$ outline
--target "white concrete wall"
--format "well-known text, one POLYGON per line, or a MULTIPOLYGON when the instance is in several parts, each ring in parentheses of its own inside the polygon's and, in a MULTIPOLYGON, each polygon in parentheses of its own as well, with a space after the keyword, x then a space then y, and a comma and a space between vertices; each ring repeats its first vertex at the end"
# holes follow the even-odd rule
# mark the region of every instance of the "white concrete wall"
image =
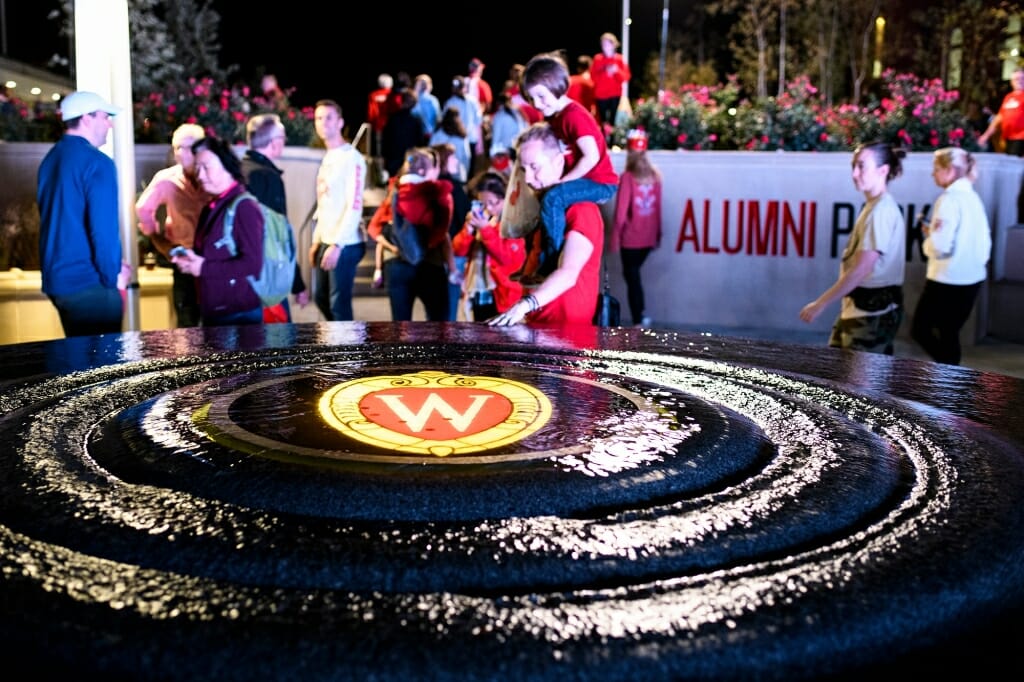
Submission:
MULTIPOLYGON (((781 152, 650 152, 651 156, 665 176, 663 213, 666 238, 642 268, 650 315, 657 323, 722 328, 804 329, 827 332, 839 307, 824 314, 809 327, 798 319, 799 309, 835 281, 840 255, 863 199, 850 182, 851 153, 781 152), (776 240, 756 247, 749 237, 751 223, 776 240), (794 216, 791 230, 783 229, 784 220, 770 221, 771 210, 794 216), (742 230, 737 222, 740 209, 744 211, 742 230), (751 210, 756 210, 760 219, 750 221, 751 210)), ((1024 160, 1000 154, 979 154, 979 177, 976 186, 988 210, 994 241, 990 283, 1005 279, 1006 232, 1017 223, 1017 204, 1024 176, 1024 160)), ((309 271, 306 259, 311 228, 303 223, 315 201, 315 177, 324 150, 290 147, 279 162, 284 172, 290 219, 298 231, 300 253, 307 284, 309 271)), ((0 143, 0 205, 17 198, 34 197, 37 166, 50 144, 0 143)), ((922 152, 907 156, 903 175, 890 184, 891 192, 903 208, 909 227, 923 207, 930 206, 939 192, 931 177, 932 153, 922 152)), ((169 145, 136 145, 136 174, 141 188, 169 159, 169 145)), ((916 242, 909 243, 906 282, 907 308, 912 312, 924 283, 925 265, 916 242)), ((961 338, 968 344, 989 331, 987 285, 961 338)), ((624 322, 629 320, 618 256, 606 254, 612 290, 622 303, 624 322)), ((623 169, 625 154, 612 153, 617 171, 623 169)), ((613 201, 604 206, 606 221, 611 215, 613 201)), ((380 192, 367 192, 367 203, 372 203, 380 192)))
MULTIPOLYGON (((809 326, 798 319, 800 308, 830 286, 838 274, 839 258, 864 197, 853 188, 850 173, 852 154, 803 152, 653 152, 651 156, 664 175, 663 200, 664 239, 660 249, 653 252, 642 269, 649 315, 658 323, 740 328, 829 330, 839 309, 837 304, 809 326), (752 223, 777 240, 758 247, 750 238, 749 228, 752 223), (769 220, 771 209, 792 214, 794 229, 783 230, 783 219, 769 220), (759 219, 751 221, 751 211, 756 209, 759 219)), ((995 278, 1001 278, 1006 231, 1017 222, 1017 202, 1024 175, 1024 160, 999 154, 980 154, 977 189, 987 207, 994 236, 994 252, 991 267, 995 278)), ((922 209, 931 205, 940 192, 931 177, 932 153, 922 152, 908 155, 902 176, 890 183, 890 191, 903 208, 909 228, 922 209)), ((925 264, 917 241, 908 245, 906 280, 907 309, 912 312, 925 280, 925 264)), ((624 320, 629 321, 619 256, 606 254, 612 289, 623 305, 624 320)), ((985 300, 981 300, 964 336, 969 340, 984 332, 985 300)), ((609 225, 614 200, 603 207, 609 225)), ((615 155, 616 170, 623 169, 624 155, 615 155)), ((909 319, 902 329, 909 332, 909 319)))

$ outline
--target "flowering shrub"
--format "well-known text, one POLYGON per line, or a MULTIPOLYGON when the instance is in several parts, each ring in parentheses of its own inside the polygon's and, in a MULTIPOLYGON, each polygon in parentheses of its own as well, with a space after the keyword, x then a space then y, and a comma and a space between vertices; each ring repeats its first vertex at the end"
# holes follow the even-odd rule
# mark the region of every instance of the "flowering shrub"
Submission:
MULTIPOLYGON (((796 77, 781 95, 753 100, 740 99, 740 89, 734 76, 724 84, 709 86, 688 84, 653 99, 641 99, 634 105, 632 118, 612 131, 612 144, 624 148, 629 129, 642 127, 648 134, 650 149, 682 150, 731 149, 752 150, 833 151, 850 150, 863 141, 881 139, 917 151, 957 145, 972 151, 978 150, 977 135, 957 107, 959 92, 944 90, 939 79, 922 79, 888 69, 879 81, 883 94, 862 107, 849 104, 827 107, 807 76, 796 77)), ((297 109, 289 104, 286 93, 274 101, 252 94, 247 86, 223 87, 208 78, 194 79, 144 95, 134 106, 136 141, 165 144, 178 124, 194 123, 233 143, 245 143, 245 121, 253 114, 272 111, 281 114, 289 145, 308 146, 315 140, 312 107, 297 109)), ((54 141, 61 133, 60 120, 51 109, 34 110, 15 99, 0 111, 0 139, 12 141, 54 141)))
POLYGON ((56 140, 62 132, 61 121, 53 108, 35 107, 16 97, 10 97, 8 101, 0 103, 0 141, 20 141, 43 142, 56 140))
POLYGON ((919 79, 909 74, 898 74, 890 69, 882 73, 882 82, 889 94, 869 103, 852 122, 868 134, 862 134, 861 139, 874 138, 896 142, 913 150, 930 150, 948 146, 961 146, 972 151, 978 148, 976 137, 965 115, 955 108, 960 94, 956 91, 945 91, 939 79, 919 79))
POLYGON ((245 143, 245 124, 249 117, 258 113, 273 112, 279 113, 286 129, 287 144, 308 146, 313 136, 313 109, 308 107, 300 111, 290 106, 286 100, 276 105, 261 97, 252 97, 248 86, 230 88, 218 86, 211 78, 199 79, 191 78, 185 83, 166 87, 163 91, 151 93, 135 104, 136 141, 160 143, 169 140, 174 129, 184 123, 196 123, 208 132, 233 143, 245 143))
POLYGON ((737 109, 735 138, 742 149, 755 150, 833 151, 845 149, 844 145, 828 127, 829 113, 808 76, 801 76, 789 83, 785 92, 775 98, 766 98, 752 105, 741 106, 737 109))
POLYGON ((642 127, 649 135, 649 149, 718 149, 816 151, 850 150, 863 141, 881 139, 913 151, 932 150, 945 146, 959 146, 972 151, 978 150, 977 137, 963 113, 955 108, 960 93, 944 90, 939 79, 927 80, 889 70, 882 74, 881 87, 889 94, 863 107, 848 104, 827 107, 807 76, 801 76, 791 81, 781 96, 739 101, 739 90, 733 77, 725 86, 684 86, 676 92, 667 92, 658 100, 640 100, 634 109, 634 116, 613 134, 613 144, 623 146, 629 129, 642 127))

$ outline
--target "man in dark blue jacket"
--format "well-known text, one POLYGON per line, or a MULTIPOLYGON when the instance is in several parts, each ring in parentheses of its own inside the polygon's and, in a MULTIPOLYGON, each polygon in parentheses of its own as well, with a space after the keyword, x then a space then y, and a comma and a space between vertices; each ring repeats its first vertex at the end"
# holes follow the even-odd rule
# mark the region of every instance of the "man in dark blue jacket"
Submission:
MULTIPOLYGON (((284 215, 288 216, 285 186, 282 178, 283 172, 273 161, 281 157, 286 145, 286 129, 278 114, 265 113, 255 115, 248 120, 246 130, 248 147, 241 160, 241 168, 249 191, 264 205, 284 215)), ((292 322, 290 304, 287 296, 280 304, 264 311, 264 322, 292 322)), ((296 262, 295 275, 291 291, 302 308, 309 304, 309 294, 302 276, 300 265, 296 262)))
POLYGON ((121 110, 93 92, 77 91, 67 95, 59 106, 66 130, 62 137, 45 156, 38 170, 37 198, 40 214, 40 251, 42 288, 58 311, 64 332, 67 337, 122 332, 123 293, 130 275, 130 266, 123 261, 119 230, 118 189, 116 168, 113 160, 99 149, 106 141, 112 127, 111 118, 121 110))

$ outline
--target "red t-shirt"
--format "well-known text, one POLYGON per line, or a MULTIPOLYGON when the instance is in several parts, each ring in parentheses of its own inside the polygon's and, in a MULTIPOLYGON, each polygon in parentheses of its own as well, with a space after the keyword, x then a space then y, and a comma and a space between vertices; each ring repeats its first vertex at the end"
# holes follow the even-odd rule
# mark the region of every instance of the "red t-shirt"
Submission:
POLYGON ((596 309, 599 290, 604 237, 604 224, 599 205, 589 202, 570 205, 566 215, 566 238, 571 231, 575 231, 588 239, 593 245, 593 250, 577 279, 576 284, 556 299, 534 312, 527 315, 527 323, 553 323, 591 325, 596 309))
POLYGON ((375 131, 382 131, 386 123, 388 115, 388 101, 391 90, 382 88, 371 92, 368 98, 367 120, 375 131))
POLYGON ((582 155, 576 141, 582 137, 589 136, 595 138, 600 155, 599 162, 583 177, 594 182, 604 184, 618 184, 618 178, 607 150, 605 138, 594 116, 578 102, 571 100, 562 110, 549 117, 548 121, 554 133, 566 146, 566 168, 572 168, 582 155))
POLYGON ((596 101, 593 81, 588 74, 575 74, 570 77, 570 83, 566 95, 570 98, 580 103, 586 109, 592 113, 596 110, 596 101))
POLYGON ((398 208, 402 215, 409 221, 427 231, 427 247, 432 248, 440 244, 447 236, 453 213, 453 186, 451 181, 440 179, 435 181, 425 180, 421 182, 412 182, 400 183, 398 187, 398 208))
POLYGON ((620 97, 622 93, 622 85, 631 79, 630 68, 621 54, 617 53, 610 57, 606 57, 603 52, 596 54, 593 58, 590 71, 595 90, 595 97, 600 100, 620 97))
POLYGON ((1024 90, 1019 91, 1012 91, 1005 96, 998 112, 1001 118, 1000 127, 1000 133, 1004 140, 1024 140, 1024 90))

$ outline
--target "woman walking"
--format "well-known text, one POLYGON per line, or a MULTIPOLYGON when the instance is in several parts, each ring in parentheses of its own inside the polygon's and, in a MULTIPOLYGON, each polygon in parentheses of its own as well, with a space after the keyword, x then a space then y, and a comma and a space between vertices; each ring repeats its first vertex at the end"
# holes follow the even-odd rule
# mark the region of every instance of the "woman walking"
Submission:
POLYGON ((933 180, 943 191, 934 204, 931 220, 922 228, 925 239, 922 247, 927 258, 926 283, 914 313, 911 336, 936 362, 959 365, 961 358, 960 331, 970 315, 980 288, 986 278, 992 243, 989 223, 982 201, 972 185, 977 176, 974 156, 961 148, 950 147, 936 150, 933 159, 933 180))

